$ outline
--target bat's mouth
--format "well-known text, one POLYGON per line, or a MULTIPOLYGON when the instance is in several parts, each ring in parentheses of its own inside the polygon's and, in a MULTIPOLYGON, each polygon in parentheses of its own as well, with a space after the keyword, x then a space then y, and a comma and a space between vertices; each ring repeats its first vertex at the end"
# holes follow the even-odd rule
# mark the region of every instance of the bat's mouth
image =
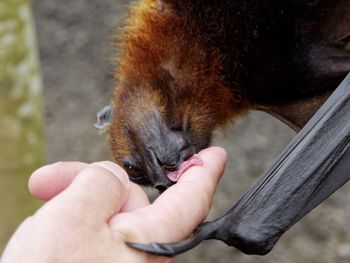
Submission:
POLYGON ((177 182, 186 171, 193 166, 199 166, 203 165, 203 163, 199 156, 196 154, 194 154, 187 160, 181 163, 179 167, 175 170, 168 170, 166 171, 166 175, 169 180, 173 182, 177 182))

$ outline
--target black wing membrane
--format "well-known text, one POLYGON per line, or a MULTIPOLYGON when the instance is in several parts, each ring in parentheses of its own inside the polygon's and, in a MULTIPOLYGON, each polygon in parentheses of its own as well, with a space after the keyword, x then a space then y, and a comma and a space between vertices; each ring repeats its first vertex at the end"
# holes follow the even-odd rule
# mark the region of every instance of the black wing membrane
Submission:
POLYGON ((198 245, 204 239, 217 239, 237 248, 247 254, 257 254, 262 255, 267 253, 271 250, 282 235, 291 227, 343 185, 350 179, 350 73, 328 99, 267 170, 258 180, 227 213, 215 221, 202 224, 188 239, 179 242, 164 244, 153 243, 149 244, 126 243, 131 247, 154 254, 172 256, 182 253, 198 245))

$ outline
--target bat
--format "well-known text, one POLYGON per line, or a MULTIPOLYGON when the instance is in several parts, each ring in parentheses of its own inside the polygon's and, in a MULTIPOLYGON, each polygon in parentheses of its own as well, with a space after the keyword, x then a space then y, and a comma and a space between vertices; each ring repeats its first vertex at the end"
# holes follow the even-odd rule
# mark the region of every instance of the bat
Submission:
POLYGON ((183 243, 160 246, 129 245, 151 252, 166 255, 174 255, 192 247, 202 240, 210 238, 219 239, 247 253, 263 254, 268 252, 287 229, 309 211, 299 203, 290 210, 284 210, 296 189, 302 189, 297 198, 305 197, 311 209, 344 181, 340 174, 346 170, 337 165, 345 162, 347 155, 347 143, 343 137, 342 141, 328 140, 334 136, 323 132, 333 127, 335 132, 348 122, 346 118, 340 120, 338 113, 345 114, 347 103, 337 105, 347 98, 348 79, 335 91, 350 70, 350 2, 343 0, 304 0, 242 1, 232 0, 218 1, 206 0, 200 1, 142 0, 132 7, 119 38, 121 53, 115 58, 119 68, 115 74, 118 81, 110 106, 99 113, 97 127, 105 127, 108 122, 111 147, 116 162, 125 168, 131 180, 142 185, 150 185, 162 192, 175 183, 181 173, 181 168, 195 163, 195 154, 210 144, 212 132, 251 110, 263 110, 285 122, 297 131, 303 129, 255 186, 221 219, 201 226, 195 234, 183 243), (329 110, 334 116, 321 119, 319 112, 309 120, 326 100, 329 110), (314 178, 316 186, 321 181, 325 183, 324 188, 315 187, 312 192, 316 199, 309 197, 311 185, 304 178, 314 178), (275 194, 265 196, 275 201, 262 203, 254 197, 262 195, 268 189, 275 194), (337 170, 334 182, 327 180, 332 175, 326 171, 331 168, 337 170), (262 232, 253 233, 250 229, 246 220, 262 232), (263 218, 272 220, 275 224, 263 226, 263 218), (311 153, 317 153, 322 162, 317 162, 311 153), (324 145, 329 145, 322 153, 323 157, 318 154, 324 145), (285 172, 289 176, 281 177, 285 172), (338 157, 339 152, 346 151, 338 157), (239 214, 248 216, 243 218, 239 214))

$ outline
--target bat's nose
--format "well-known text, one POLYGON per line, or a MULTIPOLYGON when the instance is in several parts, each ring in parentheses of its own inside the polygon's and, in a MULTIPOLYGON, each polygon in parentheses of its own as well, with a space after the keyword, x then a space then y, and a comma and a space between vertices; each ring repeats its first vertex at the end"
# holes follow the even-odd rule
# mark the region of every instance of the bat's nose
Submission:
POLYGON ((157 148, 155 152, 159 166, 168 171, 174 171, 178 169, 182 162, 188 159, 195 153, 194 149, 186 139, 181 133, 174 132, 170 132, 166 137, 162 139, 162 146, 157 148))
POLYGON ((169 174, 176 172, 180 167, 181 164, 195 154, 195 149, 189 142, 186 138, 185 134, 179 131, 175 131, 168 129, 166 127, 161 130, 159 130, 157 136, 154 136, 152 140, 149 142, 148 149, 148 157, 151 169, 150 174, 152 174, 152 181, 154 186, 159 192, 163 192, 169 187, 174 184, 174 181, 170 179, 169 174))

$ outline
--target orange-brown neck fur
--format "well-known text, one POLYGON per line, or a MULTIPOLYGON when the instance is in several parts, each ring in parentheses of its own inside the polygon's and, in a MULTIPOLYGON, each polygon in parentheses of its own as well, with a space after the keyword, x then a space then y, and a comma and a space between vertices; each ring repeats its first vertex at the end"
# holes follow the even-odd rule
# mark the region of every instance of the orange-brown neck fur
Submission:
MULTIPOLYGON (((174 129, 184 129, 190 125, 195 137, 204 137, 207 141, 209 136, 208 126, 211 130, 220 125, 224 125, 234 115, 241 113, 244 109, 243 104, 239 96, 232 93, 232 88, 223 80, 222 65, 222 56, 217 49, 206 45, 198 26, 186 13, 177 13, 166 6, 159 6, 159 2, 152 0, 146 0, 133 7, 120 37, 121 54, 118 60, 118 70, 116 74, 119 84, 115 91, 116 119, 111 131, 113 148, 124 149, 130 142, 125 141, 125 127, 121 127, 121 120, 127 120, 130 129, 140 129, 140 127, 130 127, 131 123, 145 123, 142 127, 143 131, 153 128, 147 126, 147 116, 153 111, 158 111, 159 117, 166 119, 168 126, 174 129)), ((132 150, 128 149, 116 156, 123 156, 132 150)))
POLYGON ((200 96, 199 100, 209 108, 213 105, 219 109, 220 115, 218 123, 224 123, 229 116, 222 116, 224 111, 219 108, 224 107, 229 111, 228 106, 239 112, 240 98, 231 93, 232 85, 224 82, 223 75, 222 56, 216 48, 206 45, 203 39, 203 35, 195 21, 185 13, 177 13, 166 7, 160 7, 156 0, 146 0, 141 2, 132 9, 121 36, 121 43, 122 53, 118 60, 119 67, 116 75, 120 87, 116 89, 117 94, 122 86, 138 86, 140 90, 145 90, 149 92, 156 90, 169 93, 174 99, 192 96, 196 98, 200 96))

